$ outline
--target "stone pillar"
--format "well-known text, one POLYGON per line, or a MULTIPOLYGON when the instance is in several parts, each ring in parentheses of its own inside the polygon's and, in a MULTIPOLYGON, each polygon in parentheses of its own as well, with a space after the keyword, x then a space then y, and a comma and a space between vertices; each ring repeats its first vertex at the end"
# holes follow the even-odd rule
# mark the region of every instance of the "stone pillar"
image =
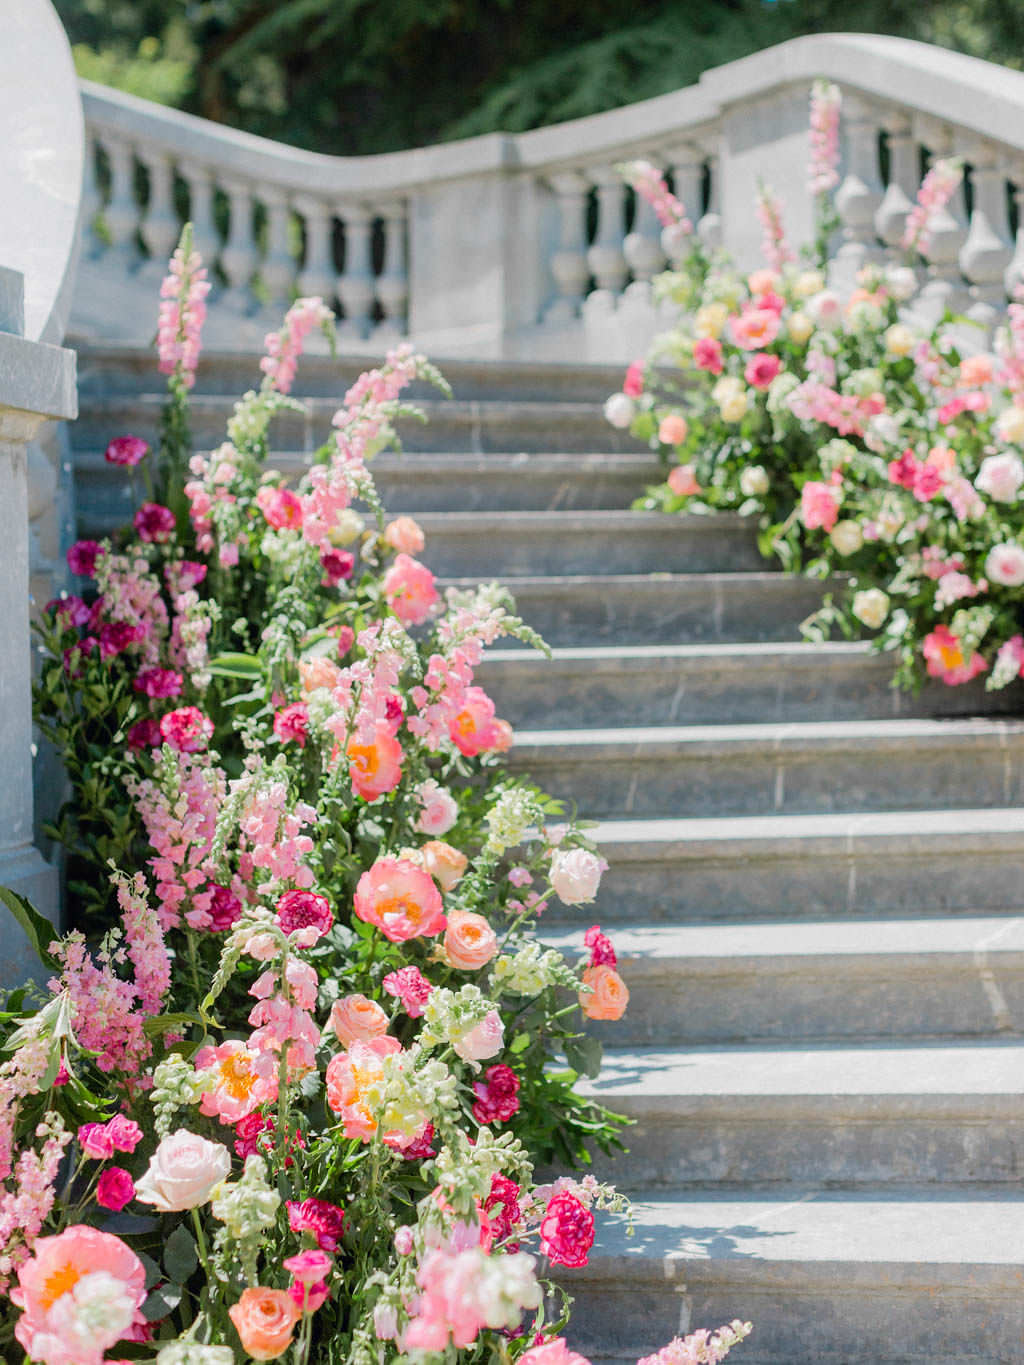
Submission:
MULTIPOLYGON (((4 775, 0 787, 0 884, 29 899, 56 926, 59 922, 58 881, 56 869, 47 864, 33 844, 33 810, 31 684, 31 651, 29 629, 29 519, 28 446, 49 418, 73 418, 77 413, 74 352, 27 339, 13 331, 21 312, 20 300, 0 309, 0 353, 0 542, 4 547, 4 568, 0 578, 0 695, 0 761, 4 775)), ((41 970, 19 927, 4 907, 0 907, 0 986, 13 986, 41 970)), ((5 270, 0 278, 0 295, 14 297, 20 293, 22 277, 5 270)))

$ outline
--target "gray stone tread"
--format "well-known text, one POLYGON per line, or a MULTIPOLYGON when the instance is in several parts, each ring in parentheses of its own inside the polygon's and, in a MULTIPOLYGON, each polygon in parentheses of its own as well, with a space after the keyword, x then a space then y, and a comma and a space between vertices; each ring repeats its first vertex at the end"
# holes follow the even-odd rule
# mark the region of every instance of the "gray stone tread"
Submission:
MULTIPOLYGON (((753 662, 800 664, 815 668, 835 662, 867 658, 878 661, 879 665, 889 669, 892 661, 872 652, 869 641, 811 643, 779 641, 648 645, 603 645, 553 648, 550 664, 581 662, 596 669, 616 671, 624 667, 648 668, 662 666, 669 669, 686 662, 708 662, 745 669, 753 662)), ((538 663, 534 657, 513 649, 492 648, 487 651, 484 666, 521 667, 525 663, 538 663)))

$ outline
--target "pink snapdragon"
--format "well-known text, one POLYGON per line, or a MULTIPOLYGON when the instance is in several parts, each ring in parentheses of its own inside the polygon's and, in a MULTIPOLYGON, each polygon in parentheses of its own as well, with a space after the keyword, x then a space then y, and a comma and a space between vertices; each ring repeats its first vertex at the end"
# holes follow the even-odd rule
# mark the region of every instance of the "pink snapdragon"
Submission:
POLYGON ((809 188, 812 195, 826 194, 839 184, 839 132, 842 97, 838 86, 827 80, 816 80, 812 86, 809 135, 810 151, 808 173, 809 188))
POLYGON ((285 394, 289 394, 296 372, 298 359, 304 351, 307 337, 316 327, 328 331, 334 319, 334 314, 319 297, 303 297, 296 300, 286 313, 282 329, 278 332, 268 333, 265 338, 266 353, 260 362, 260 367, 265 376, 265 387, 285 394))
POLYGON ((953 158, 937 159, 926 175, 919 189, 916 202, 907 217, 900 245, 906 250, 927 254, 937 217, 946 207, 959 187, 963 177, 962 162, 953 158))
POLYGON ((795 259, 794 254, 787 242, 782 217, 781 199, 767 186, 761 183, 758 190, 756 206, 757 217, 762 230, 762 254, 772 270, 781 273, 785 264, 795 259))
POLYGON ((169 272, 161 285, 157 335, 158 367, 162 374, 176 374, 187 390, 193 387, 201 346, 201 333, 206 314, 206 298, 211 287, 199 253, 191 249, 191 233, 187 228, 169 263, 169 272))
POLYGON ((646 160, 635 160, 623 165, 621 169, 624 179, 653 209, 662 227, 677 227, 682 234, 689 235, 693 230, 684 205, 668 188, 666 181, 656 167, 646 160))

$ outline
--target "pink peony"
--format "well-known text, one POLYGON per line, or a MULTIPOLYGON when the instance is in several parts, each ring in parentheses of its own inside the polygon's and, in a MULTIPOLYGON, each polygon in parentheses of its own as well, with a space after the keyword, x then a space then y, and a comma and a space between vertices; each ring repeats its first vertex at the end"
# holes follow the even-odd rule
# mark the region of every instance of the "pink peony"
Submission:
POLYGON ((663 417, 659 425, 658 434, 658 439, 662 444, 671 445, 681 445, 686 439, 689 428, 685 418, 680 414, 671 413, 663 417))
POLYGON ((805 483, 801 491, 801 516, 805 526, 808 530, 820 528, 830 532, 837 522, 841 495, 841 491, 834 485, 812 480, 805 483))
POLYGON ((311 947, 329 931, 335 919, 328 900, 323 896, 307 890, 288 890, 280 896, 276 904, 276 919, 280 928, 297 947, 311 947))
POLYGON ((979 652, 975 651, 967 661, 960 640, 944 625, 939 625, 923 640, 922 649, 929 676, 939 678, 947 685, 953 686, 965 683, 987 670, 987 665, 979 652))
POLYGON ((118 1213, 135 1197, 135 1186, 130 1174, 121 1167, 114 1166, 108 1168, 99 1177, 96 1192, 96 1199, 100 1206, 118 1213))
POLYGON ((290 490, 263 485, 258 491, 256 501, 269 525, 277 529, 299 529, 302 524, 302 502, 298 495, 290 490))
POLYGON ((92 540, 79 540, 68 549, 66 557, 70 571, 77 576, 90 577, 95 576, 96 563, 99 557, 105 552, 100 543, 92 540))
POLYGON ((195 1068, 209 1087, 203 1093, 200 1109, 204 1115, 218 1118, 222 1124, 235 1124, 247 1116, 259 1105, 273 1101, 277 1095, 277 1060, 270 1051, 251 1051, 242 1040, 232 1039, 215 1046, 207 1046, 199 1050, 194 1059, 195 1068))
POLYGON ((709 372, 714 375, 719 375, 723 368, 723 349, 721 343, 716 338, 704 337, 694 342, 693 355, 694 363, 697 368, 709 372))
POLYGON ((421 811, 415 827, 418 832, 433 836, 440 836, 448 832, 458 819, 458 804, 450 792, 433 779, 427 779, 416 790, 416 795, 420 803, 421 811))
POLYGON ((390 608, 404 625, 417 625, 427 620, 439 600, 433 575, 427 567, 405 553, 400 553, 385 574, 381 584, 390 608))
POLYGON ((472 686, 466 689, 462 707, 450 722, 449 735, 456 747, 467 757, 474 757, 492 747, 496 738, 494 714, 494 703, 484 690, 478 686, 472 686))
POLYGON ((418 967, 410 965, 392 972, 384 977, 382 984, 385 991, 400 1000, 405 1011, 411 1019, 419 1017, 423 1014, 423 1008, 433 989, 432 985, 422 974, 418 967))
POLYGON ((541 1248, 552 1263, 575 1268, 588 1264, 589 1252, 594 1242, 595 1228, 593 1215, 573 1194, 561 1193, 555 1195, 549 1200, 540 1226, 541 1248))
POLYGON ((759 354, 752 357, 747 363, 744 374, 747 383, 760 390, 766 390, 780 373, 782 366, 782 361, 777 355, 759 354))
POLYGON ((392 728, 386 719, 376 723, 374 740, 361 742, 356 736, 351 739, 346 748, 346 754, 349 759, 349 775, 355 793, 366 801, 374 801, 380 796, 393 790, 401 780, 403 753, 401 745, 392 732, 392 728))
POLYGON ((142 438, 131 435, 126 435, 114 439, 108 445, 105 452, 105 458, 108 463, 118 466, 129 467, 137 466, 150 450, 149 444, 142 438))
POLYGON ((694 466, 689 464, 675 466, 669 473, 667 477, 667 483, 670 490, 676 497, 693 496, 701 493, 701 487, 696 477, 694 466))
POLYGON ((378 859, 359 879, 354 898, 354 910, 358 918, 377 927, 391 942, 402 942, 420 936, 431 937, 441 933, 446 925, 441 895, 432 877, 410 860, 385 856, 378 859))
POLYGON ((395 551, 413 556, 422 552, 425 546, 425 536, 417 522, 411 516, 400 516, 388 524, 384 532, 384 540, 395 551))
POLYGON ((197 752, 205 748, 213 734, 214 728, 213 721, 194 706, 189 706, 166 713, 160 720, 160 732, 163 740, 178 752, 187 753, 197 752))
POLYGON ((294 742, 302 749, 306 744, 308 728, 308 711, 305 703, 295 702, 275 712, 273 724, 273 732, 282 743, 294 742))
POLYGON ((140 671, 133 681, 133 688, 152 699, 164 699, 176 697, 181 693, 183 686, 183 675, 171 669, 152 667, 140 671))
POLYGON ((331 1253, 335 1252, 345 1231, 346 1215, 342 1208, 326 1201, 313 1198, 308 1198, 301 1202, 287 1201, 286 1205, 290 1229, 298 1233, 309 1233, 314 1237, 320 1250, 331 1253))
POLYGON ((169 508, 161 504, 148 502, 142 504, 136 513, 133 522, 136 532, 144 542, 157 543, 165 543, 170 540, 175 530, 176 522, 174 514, 169 508))
POLYGON ((740 348, 748 350, 757 350, 769 345, 776 339, 780 328, 779 314, 772 309, 751 308, 739 315, 733 316, 730 320, 730 328, 733 340, 740 348))

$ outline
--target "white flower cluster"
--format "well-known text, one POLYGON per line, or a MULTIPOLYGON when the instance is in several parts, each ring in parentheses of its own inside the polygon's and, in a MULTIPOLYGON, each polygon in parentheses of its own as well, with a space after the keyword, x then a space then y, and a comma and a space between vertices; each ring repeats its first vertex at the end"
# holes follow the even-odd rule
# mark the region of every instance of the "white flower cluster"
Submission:
POLYGON ((544 950, 536 940, 530 940, 523 944, 514 955, 502 954, 494 962, 492 970, 492 984, 497 993, 536 996, 549 987, 558 984, 566 985, 571 988, 576 984, 573 973, 559 953, 552 949, 544 950))
POLYGON ((234 1365, 234 1352, 230 1347, 204 1344, 189 1340, 177 1340, 164 1345, 158 1352, 156 1358, 157 1365, 234 1365))
POLYGON ((485 847, 485 851, 498 855, 521 843, 530 828, 542 819, 542 813, 536 799, 528 792, 518 788, 512 788, 502 793, 485 817, 489 832, 485 847))
POLYGON ((268 1183, 266 1162, 259 1154, 250 1154, 247 1158, 242 1176, 235 1182, 223 1181, 212 1191, 211 1212, 224 1226, 217 1232, 214 1250, 222 1256, 233 1250, 241 1263, 248 1283, 256 1284, 258 1259, 264 1243, 266 1231, 274 1225, 281 1200, 279 1193, 268 1183))
POLYGON ((156 1066, 153 1075, 153 1087, 150 1093, 150 1101, 154 1111, 156 1133, 162 1138, 168 1135, 179 1110, 197 1104, 210 1083, 210 1077, 202 1073, 196 1073, 190 1063, 178 1053, 171 1053, 156 1066))

